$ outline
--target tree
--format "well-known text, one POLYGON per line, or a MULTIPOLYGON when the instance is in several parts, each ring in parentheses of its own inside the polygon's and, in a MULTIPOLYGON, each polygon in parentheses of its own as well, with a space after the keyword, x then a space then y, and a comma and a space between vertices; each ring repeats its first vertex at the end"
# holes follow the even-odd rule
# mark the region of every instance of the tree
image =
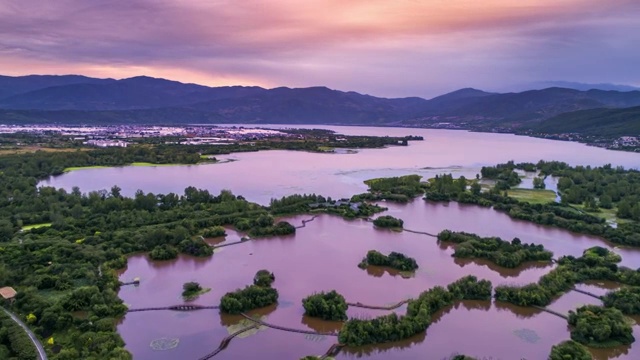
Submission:
POLYGON ((347 319, 346 313, 348 306, 343 296, 334 290, 327 293, 323 292, 311 295, 302 300, 303 306, 305 310, 305 314, 312 317, 317 317, 326 320, 342 321, 347 319))
POLYGON ((533 185, 535 189, 545 189, 546 187, 546 185, 544 181, 544 178, 540 177, 534 177, 533 181, 533 185))
POLYGON ((188 282, 183 284, 183 289, 182 296, 185 297, 190 297, 197 294, 201 291, 203 290, 201 286, 198 282, 188 282))
POLYGON ((592 356, 586 348, 580 344, 572 340, 568 340, 553 346, 550 354, 547 360, 593 360, 592 356))
POLYGON ((611 196, 605 194, 599 197, 599 207, 606 209, 611 209, 613 205, 611 196))
POLYGON ((477 182, 479 181, 475 181, 471 184, 470 189, 470 190, 472 194, 477 196, 478 195, 481 193, 481 185, 477 182))
POLYGON ((14 230, 13 225, 9 220, 3 219, 1 220, 0 221, 0 242, 7 241, 9 241, 12 237, 14 233, 14 230))

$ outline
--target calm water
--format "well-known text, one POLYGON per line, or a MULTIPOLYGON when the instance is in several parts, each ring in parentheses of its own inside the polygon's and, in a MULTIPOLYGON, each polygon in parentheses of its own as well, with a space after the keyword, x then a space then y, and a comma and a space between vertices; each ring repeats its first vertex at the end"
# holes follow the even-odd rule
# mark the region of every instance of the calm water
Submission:
POLYGON ((574 165, 602 165, 608 163, 629 167, 640 167, 640 154, 611 151, 570 142, 555 141, 504 134, 475 133, 447 130, 357 127, 327 127, 344 134, 359 134, 385 136, 422 135, 426 140, 412 142, 406 147, 392 147, 385 149, 364 149, 355 154, 331 154, 279 151, 234 154, 218 158, 238 160, 230 163, 190 166, 168 167, 128 167, 104 169, 91 169, 75 171, 42 182, 41 185, 60 187, 70 190, 74 186, 78 186, 84 191, 108 189, 117 184, 123 189, 123 194, 133 195, 137 189, 157 193, 182 193, 187 186, 205 188, 217 193, 222 189, 230 189, 252 201, 267 204, 271 198, 298 193, 319 193, 335 197, 349 197, 354 194, 366 190, 363 180, 377 177, 418 174, 428 178, 444 172, 473 178, 479 171, 480 167, 510 160, 536 162, 541 159, 565 161, 574 165))
MULTIPOLYGON (((347 221, 332 216, 321 216, 292 236, 259 240, 219 249, 210 260, 183 256, 168 262, 150 262, 143 253, 131 257, 121 279, 142 278, 140 287, 122 287, 119 296, 132 308, 180 304, 182 283, 195 280, 212 290, 193 302, 206 305, 217 304, 224 293, 249 284, 257 270, 264 268, 274 271, 280 299, 277 305, 254 312, 274 324, 319 331, 336 331, 342 324, 303 317, 301 299, 314 292, 336 289, 350 301, 376 305, 396 303, 437 285, 445 285, 465 275, 472 274, 498 284, 524 284, 534 282, 553 269, 553 265, 541 263, 526 264, 517 269, 503 269, 483 261, 452 259, 453 249, 428 236, 375 229, 371 224, 361 220, 347 221), (384 268, 358 269, 357 264, 371 248, 383 252, 398 251, 415 257, 421 268, 408 278, 384 268)), ((362 150, 355 154, 317 154, 281 151, 238 154, 221 157, 237 161, 222 164, 151 168, 131 167, 75 171, 41 183, 68 189, 77 185, 84 191, 107 189, 117 184, 129 195, 140 189, 157 193, 182 192, 185 187, 194 186, 213 190, 230 189, 250 200, 265 204, 272 198, 295 193, 316 193, 339 197, 347 197, 366 189, 362 181, 368 178, 418 173, 427 178, 446 171, 473 178, 481 166, 507 161, 561 160, 573 164, 640 166, 640 154, 608 151, 579 144, 506 135, 437 130, 391 128, 337 127, 337 131, 344 134, 390 135, 423 135, 426 141, 411 143, 408 147, 362 150)), ((492 302, 461 302, 438 313, 427 333, 397 343, 345 349, 337 359, 442 359, 457 351, 474 356, 498 359, 546 359, 552 345, 570 338, 565 319, 533 309, 492 302)), ((217 348, 221 339, 243 326, 242 317, 222 315, 216 310, 203 310, 198 312, 182 313, 168 311, 132 313, 124 317, 118 329, 136 359, 196 359, 217 348), (154 351, 149 344, 159 338, 179 339, 178 347, 165 351, 154 351)), ((401 217, 409 229, 436 233, 444 229, 474 232, 485 236, 518 237, 525 242, 542 244, 558 255, 581 255, 584 249, 596 245, 613 247, 600 239, 515 220, 494 210, 457 204, 433 204, 418 199, 407 205, 384 203, 391 215, 401 217)), ((337 339, 330 337, 314 337, 262 328, 235 339, 216 359, 297 359, 303 356, 323 354, 337 339)), ((600 301, 583 294, 571 292, 555 300, 549 308, 565 313, 580 305, 600 301)), ((606 350, 592 350, 596 359, 640 359, 640 345, 606 350)), ((640 251, 622 248, 614 250, 623 256, 623 264, 636 268, 640 262, 640 251)), ((350 317, 369 317, 387 313, 382 311, 349 308, 350 317)), ((583 289, 600 294, 616 284, 581 284, 583 289)), ((230 230, 226 239, 210 239, 211 243, 236 240, 242 235, 230 230)), ((290 219, 292 223, 301 223, 303 216, 290 219)), ((640 339, 640 327, 634 326, 635 336, 640 339)), ((407 307, 401 307, 395 312, 404 313, 407 307)))

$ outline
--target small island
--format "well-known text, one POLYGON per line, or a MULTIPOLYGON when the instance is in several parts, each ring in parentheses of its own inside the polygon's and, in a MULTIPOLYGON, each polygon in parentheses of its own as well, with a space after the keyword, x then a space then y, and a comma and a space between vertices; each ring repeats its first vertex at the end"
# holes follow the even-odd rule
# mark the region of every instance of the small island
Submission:
POLYGON ((418 267, 417 262, 412 258, 400 253, 392 252, 387 256, 375 250, 370 250, 358 265, 358 267, 364 269, 371 265, 389 267, 401 271, 415 271, 418 267))
POLYGON ((183 299, 188 301, 196 299, 200 295, 208 292, 212 289, 208 288, 202 288, 198 282, 188 282, 183 284, 183 290, 182 295, 183 299))
POLYGON ((311 295, 302 300, 302 303, 305 310, 305 315, 320 318, 324 320, 343 321, 347 319, 346 313, 348 306, 343 296, 334 290, 327 293, 323 292, 311 295))
POLYGON ((271 285, 275 279, 275 275, 267 270, 259 270, 254 277, 254 284, 241 289, 226 293, 221 299, 220 304, 220 309, 222 313, 237 314, 250 310, 260 308, 274 304, 277 302, 279 295, 277 290, 271 287, 271 285))
POLYGON ((545 249, 542 245, 528 244, 523 244, 519 238, 515 238, 510 242, 503 240, 498 237, 481 237, 475 234, 460 232, 453 232, 448 230, 444 230, 437 235, 438 241, 449 242, 457 244, 454 251, 453 257, 464 258, 480 258, 487 259, 500 266, 508 268, 515 268, 529 261, 552 261, 553 253, 545 249))
POLYGON ((605 307, 611 307, 619 309, 625 315, 640 315, 640 287, 635 286, 633 287, 625 287, 615 291, 609 292, 602 298, 605 307))
POLYGON ((569 340, 553 346, 548 360, 565 360, 569 359, 574 360, 593 360, 592 356, 586 348, 582 345, 572 340, 569 340))
POLYGON ((612 308, 604 308, 599 306, 587 305, 569 312, 568 323, 573 327, 571 331, 571 338, 576 341, 585 345, 598 348, 613 347, 623 345, 629 345, 635 341, 632 328, 630 324, 620 310, 612 308))
POLYGON ((403 220, 387 215, 386 215, 376 218, 373 222, 376 227, 385 228, 398 229, 402 229, 403 227, 403 220))

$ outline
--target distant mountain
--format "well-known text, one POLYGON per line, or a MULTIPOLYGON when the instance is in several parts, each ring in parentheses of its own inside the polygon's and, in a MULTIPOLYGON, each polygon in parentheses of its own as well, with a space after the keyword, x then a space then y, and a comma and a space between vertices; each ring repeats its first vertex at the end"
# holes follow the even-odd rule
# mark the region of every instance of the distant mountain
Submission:
POLYGON ((586 109, 640 107, 640 91, 590 90, 585 91, 556 87, 513 93, 492 93, 470 88, 462 89, 427 100, 416 97, 392 99, 330 89, 326 87, 292 88, 282 87, 271 89, 238 86, 224 87, 211 87, 143 76, 120 80, 91 78, 72 75, 56 76, 0 77, 0 106, 0 123, 58 122, 94 124, 107 123, 240 123, 271 123, 434 126, 444 123, 459 128, 493 131, 535 127, 538 123, 562 114, 586 109))
POLYGON ((11 109, 68 110, 111 110, 142 109, 186 105, 210 99, 225 98, 231 98, 248 95, 265 89, 257 87, 224 87, 214 88, 192 84, 188 84, 162 79, 141 76, 122 80, 104 81, 97 81, 79 82, 36 89, 0 99, 0 108, 11 109))
POLYGON ((0 99, 19 94, 51 87, 76 84, 102 84, 116 81, 112 79, 100 79, 77 75, 31 75, 18 77, 4 76, 0 76, 0 99))
POLYGON ((578 133, 590 135, 619 136, 629 135, 634 136, 640 136, 640 107, 635 107, 619 109, 597 109, 583 110, 574 112, 564 113, 543 121, 531 129, 537 132, 553 134, 562 133, 578 133))
POLYGON ((591 89, 610 91, 610 90, 617 91, 629 91, 640 90, 640 87, 636 87, 628 85, 624 85, 605 83, 601 83, 595 84, 574 82, 562 81, 545 81, 541 82, 530 83, 522 86, 519 88, 528 89, 543 89, 551 87, 558 87, 578 90, 583 91, 593 90, 591 89))

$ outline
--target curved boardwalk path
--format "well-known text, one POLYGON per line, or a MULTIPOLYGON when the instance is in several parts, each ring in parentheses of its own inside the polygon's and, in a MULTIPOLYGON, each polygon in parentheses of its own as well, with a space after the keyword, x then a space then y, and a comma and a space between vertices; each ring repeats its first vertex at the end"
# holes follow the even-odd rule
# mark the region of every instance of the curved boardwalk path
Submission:
POLYGON ((280 326, 271 324, 251 317, 244 313, 240 313, 243 317, 259 325, 260 325, 275 329, 285 331, 297 333, 314 335, 337 336, 337 333, 324 333, 307 330, 297 329, 280 326))
POLYGON ((555 311, 547 308, 534 305, 531 305, 531 307, 541 310, 546 312, 560 317, 566 320, 568 320, 568 316, 566 315, 555 311))
MULTIPOLYGON (((432 237, 437 238, 437 235, 428 232, 412 230, 410 229, 402 228, 402 231, 404 231, 412 233, 424 235, 432 237)), ((365 221, 369 222, 373 222, 374 220, 371 218, 366 218, 365 221)))
POLYGON ((393 310, 400 307, 405 304, 411 301, 407 299, 400 302, 396 304, 389 306, 378 306, 366 305, 359 302, 355 303, 351 303, 347 302, 348 307, 349 306, 363 308, 379 310, 393 310))
POLYGON ((240 244, 249 242, 251 240, 249 239, 244 239, 246 240, 241 240, 233 242, 226 243, 218 245, 213 245, 211 246, 213 249, 220 248, 228 246, 240 244))
POLYGON ((311 219, 302 220, 302 225, 294 227, 297 229, 303 228, 306 227, 306 224, 315 220, 318 216, 319 215, 315 215, 310 218, 311 219))
POLYGON ((233 338, 245 332, 258 327, 259 325, 254 323, 250 326, 246 328, 237 331, 224 338, 221 342, 218 348, 212 352, 198 359, 199 360, 207 360, 215 356, 225 349, 233 338))
POLYGON ((325 354, 320 357, 320 359, 326 359, 330 357, 335 357, 345 345, 344 344, 336 343, 338 344, 333 344, 325 354))
POLYGON ((162 310, 185 311, 191 311, 207 309, 217 309, 220 307, 215 306, 191 305, 172 305, 174 306, 158 307, 140 308, 132 309, 128 309, 126 313, 132 312, 155 311, 162 310))
POLYGON ((599 296, 593 293, 583 290, 575 288, 573 288, 570 290, 577 292, 593 297, 597 299, 602 300, 602 296, 599 296))
POLYGON ((403 228, 402 230, 408 232, 417 234, 426 235, 432 237, 436 237, 437 239, 437 235, 426 232, 412 230, 403 228))
POLYGON ((14 314, 6 309, 2 308, 3 311, 12 318, 12 320, 18 324, 27 334, 36 349, 38 354, 38 358, 41 360, 46 360, 48 359, 44 348, 33 332, 14 314))

